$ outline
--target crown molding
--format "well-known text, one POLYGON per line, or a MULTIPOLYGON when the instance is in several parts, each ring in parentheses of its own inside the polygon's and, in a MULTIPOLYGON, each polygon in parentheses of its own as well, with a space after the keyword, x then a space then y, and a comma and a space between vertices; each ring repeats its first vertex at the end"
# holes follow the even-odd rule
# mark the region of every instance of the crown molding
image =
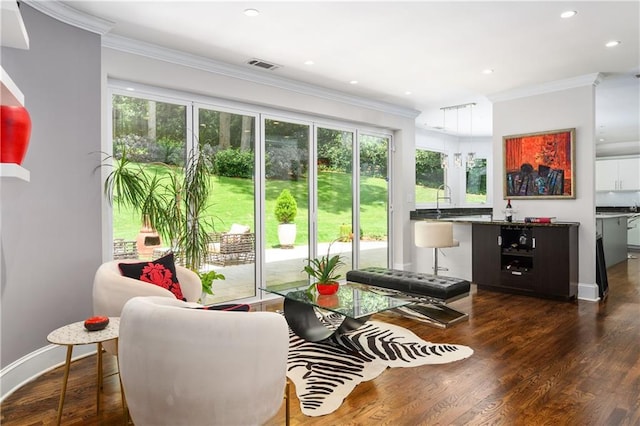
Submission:
POLYGON ((393 104, 355 96, 341 92, 282 77, 267 74, 263 71, 258 71, 204 57, 125 37, 112 34, 107 34, 101 38, 103 47, 162 61, 205 71, 225 76, 274 87, 302 94, 353 105, 404 117, 414 119, 421 113, 417 110, 393 104))
POLYGON ((58 0, 20 0, 24 3, 38 11, 62 22, 87 31, 98 34, 102 36, 109 32, 114 27, 115 23, 77 10, 65 4, 58 0))
POLYGON ((551 82, 538 85, 520 88, 496 93, 486 97, 493 103, 533 96, 581 87, 592 85, 596 86, 602 81, 603 77, 601 73, 594 73, 551 82))

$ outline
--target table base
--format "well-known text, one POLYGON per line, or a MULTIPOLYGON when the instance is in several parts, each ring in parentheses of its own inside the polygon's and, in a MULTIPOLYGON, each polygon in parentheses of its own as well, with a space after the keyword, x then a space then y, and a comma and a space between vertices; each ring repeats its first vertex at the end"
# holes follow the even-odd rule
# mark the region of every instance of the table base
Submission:
POLYGON ((368 320, 370 316, 361 317, 356 319, 345 317, 340 325, 336 328, 330 328, 318 318, 313 305, 296 301, 285 297, 284 304, 284 315, 289 326, 295 334, 307 341, 314 342, 325 340, 334 335, 339 335, 356 329, 360 327, 368 320))

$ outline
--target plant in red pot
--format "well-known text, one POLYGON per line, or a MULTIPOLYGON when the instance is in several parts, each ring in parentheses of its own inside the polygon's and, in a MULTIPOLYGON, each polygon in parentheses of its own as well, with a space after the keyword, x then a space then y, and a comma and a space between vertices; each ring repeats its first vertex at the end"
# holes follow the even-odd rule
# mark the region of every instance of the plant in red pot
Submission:
POLYGON ((337 273, 337 269, 344 264, 341 259, 341 255, 330 255, 331 244, 330 244, 326 255, 313 259, 308 259, 308 265, 304 267, 304 271, 312 277, 316 279, 316 282, 311 284, 309 288, 310 291, 315 288, 320 295, 328 295, 335 294, 339 288, 339 283, 336 281, 342 276, 337 273))
POLYGON ((21 164, 26 154, 28 148, 31 130, 31 121, 28 111, 23 106, 16 106, 0 105, 0 163, 12 163, 21 164))

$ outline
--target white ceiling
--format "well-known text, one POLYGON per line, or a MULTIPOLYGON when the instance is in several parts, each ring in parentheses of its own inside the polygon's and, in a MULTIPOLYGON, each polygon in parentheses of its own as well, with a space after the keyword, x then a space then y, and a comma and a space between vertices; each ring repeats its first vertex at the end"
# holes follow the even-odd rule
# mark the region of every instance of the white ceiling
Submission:
MULTIPOLYGON (((450 1, 350 1, 252 1, 63 1, 65 5, 114 23, 110 33, 167 47, 244 67, 249 58, 258 58, 281 66, 275 70, 262 72, 422 111, 415 123, 422 128, 443 127, 442 107, 473 102, 473 135, 491 135, 491 95, 601 72, 605 78, 597 88, 596 113, 598 148, 614 154, 625 154, 630 149, 640 153, 640 80, 634 76, 640 73, 640 1, 514 1, 472 2, 450 1), (579 13, 571 19, 560 19, 560 12, 574 9, 579 13), (248 8, 259 9, 260 15, 248 18, 242 12, 248 8), (621 40, 620 46, 610 48, 603 46, 610 40, 621 40), (489 76, 481 72, 488 68, 495 70, 489 76), (304 65, 306 60, 312 60, 314 65, 304 65)), ((455 112, 447 113, 446 127, 451 131, 467 132, 471 126, 469 113, 461 109, 457 116, 455 112)))

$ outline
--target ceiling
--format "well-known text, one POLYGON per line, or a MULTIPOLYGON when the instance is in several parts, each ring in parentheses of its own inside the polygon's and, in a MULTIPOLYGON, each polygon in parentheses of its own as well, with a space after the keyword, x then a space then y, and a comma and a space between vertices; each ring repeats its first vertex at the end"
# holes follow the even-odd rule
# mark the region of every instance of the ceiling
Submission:
POLYGON ((597 151, 603 155, 640 153, 640 80, 636 76, 640 71, 640 1, 530 1, 470 1, 375 1, 293 1, 283 2, 261 1, 63 1, 63 5, 112 22, 110 33, 253 69, 260 72, 419 110, 416 126, 431 129, 446 127, 447 131, 491 135, 491 96, 512 90, 532 87, 601 72, 604 80, 596 88, 596 121, 597 151), (273 70, 258 69, 246 63, 254 57, 279 66, 273 70), (441 107, 476 102, 474 109, 455 110, 445 116, 441 107), (573 18, 563 19, 559 15, 568 9, 579 12, 573 18), (259 16, 248 17, 243 12, 249 8, 258 9, 259 16), (619 46, 608 48, 604 44, 612 40, 622 41, 619 46), (483 74, 484 69, 493 69, 493 74, 483 74))

